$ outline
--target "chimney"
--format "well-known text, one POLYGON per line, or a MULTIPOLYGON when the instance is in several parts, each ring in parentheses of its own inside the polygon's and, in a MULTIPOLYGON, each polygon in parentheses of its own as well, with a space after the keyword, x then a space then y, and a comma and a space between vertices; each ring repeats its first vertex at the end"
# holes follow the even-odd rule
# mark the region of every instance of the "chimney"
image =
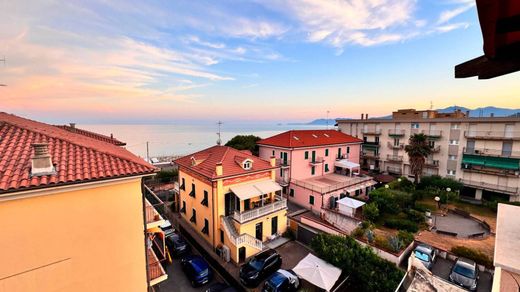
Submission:
POLYGON ((31 176, 49 175, 55 173, 55 170, 52 161, 51 156, 48 150, 48 143, 33 143, 32 146, 34 150, 34 154, 32 158, 31 169, 31 176))
POLYGON ((361 116, 361 120, 365 119, 364 118, 364 114, 362 112, 361 116))
POLYGON ((216 174, 217 176, 221 176, 223 173, 223 167, 221 162, 218 162, 216 165, 216 174))
POLYGON ((365 114, 365 119, 369 120, 368 119, 368 113, 365 114))
POLYGON ((494 117, 494 113, 490 113, 490 117, 494 117))
POLYGON ((470 113, 470 112, 468 109, 466 112, 466 117, 469 117, 470 113))
POLYGON ((70 123, 69 122, 70 128, 75 129, 76 123, 70 123))

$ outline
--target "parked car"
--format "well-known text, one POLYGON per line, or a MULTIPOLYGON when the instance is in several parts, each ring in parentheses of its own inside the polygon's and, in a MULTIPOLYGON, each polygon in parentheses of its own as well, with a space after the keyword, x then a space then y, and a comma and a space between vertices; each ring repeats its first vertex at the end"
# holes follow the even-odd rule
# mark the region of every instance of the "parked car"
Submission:
POLYGON ((195 255, 187 255, 181 259, 181 263, 182 269, 190 281, 193 287, 199 286, 207 283, 213 278, 213 274, 208 264, 201 256, 195 255))
POLYGON ((175 232, 175 230, 171 224, 169 220, 165 220, 165 221, 166 222, 159 226, 162 231, 164 232, 165 236, 167 236, 175 232))
POLYGON ((453 267, 451 273, 449 277, 450 281, 458 285, 473 291, 477 290, 477 284, 479 277, 479 270, 475 261, 464 258, 458 258, 453 267))
POLYGON ((237 290, 227 284, 218 282, 211 285, 205 292, 237 292, 237 290))
POLYGON ((173 256, 179 256, 185 254, 189 251, 190 247, 184 239, 180 234, 174 232, 167 236, 165 240, 167 248, 173 256))
POLYGON ((248 287, 256 287, 261 281, 274 272, 280 268, 282 263, 282 258, 274 249, 270 249, 251 257, 249 261, 241 266, 239 272, 240 280, 242 284, 248 287))
POLYGON ((280 269, 269 277, 264 284, 262 292, 290 292, 297 291, 300 285, 299 279, 294 272, 280 269))
POLYGON ((431 270, 435 261, 436 255, 436 251, 432 246, 425 244, 420 244, 414 249, 414 253, 415 257, 421 261, 427 269, 431 270))

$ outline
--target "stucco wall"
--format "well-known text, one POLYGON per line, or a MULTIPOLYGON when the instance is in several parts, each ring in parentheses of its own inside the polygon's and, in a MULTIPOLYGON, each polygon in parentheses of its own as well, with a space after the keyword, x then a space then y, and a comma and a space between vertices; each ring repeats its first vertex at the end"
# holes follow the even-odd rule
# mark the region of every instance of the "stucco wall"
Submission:
POLYGON ((0 291, 146 291, 147 286, 142 198, 139 179, 134 179, 128 182, 115 185, 108 185, 50 195, 0 202, 0 232, 2 236, 0 242, 0 280, 0 291))

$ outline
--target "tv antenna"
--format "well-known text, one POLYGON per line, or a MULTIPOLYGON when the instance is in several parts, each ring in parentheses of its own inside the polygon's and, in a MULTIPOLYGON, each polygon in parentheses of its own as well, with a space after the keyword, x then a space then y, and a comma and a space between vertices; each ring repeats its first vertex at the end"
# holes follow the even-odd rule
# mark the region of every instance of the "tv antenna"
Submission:
POLYGON ((328 109, 326 112, 326 128, 328 131, 329 116, 330 111, 328 109))
POLYGON ((220 121, 217 122, 218 128, 217 136, 218 134, 217 145, 219 145, 220 146, 222 142, 221 137, 221 125, 224 124, 220 121))

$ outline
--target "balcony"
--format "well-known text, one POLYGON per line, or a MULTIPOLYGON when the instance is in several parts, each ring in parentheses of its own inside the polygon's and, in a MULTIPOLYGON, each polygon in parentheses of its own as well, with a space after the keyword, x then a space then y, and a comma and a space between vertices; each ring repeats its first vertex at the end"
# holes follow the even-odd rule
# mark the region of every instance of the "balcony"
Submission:
POLYGON ((147 248, 147 261, 148 277, 148 281, 151 287, 161 282, 165 281, 168 277, 166 273, 159 260, 154 252, 151 248, 147 248))
POLYGON ((379 159, 380 156, 379 153, 371 152, 362 152, 362 157, 365 158, 379 159))
POLYGON ((388 141, 387 144, 388 148, 392 149, 403 150, 404 148, 404 144, 395 145, 392 143, 388 141))
POLYGON ((430 167, 437 168, 439 167, 439 160, 433 160, 427 159, 425 162, 426 167, 430 167))
POLYGON ((510 194, 515 195, 518 193, 519 188, 517 187, 512 187, 496 184, 487 183, 480 181, 475 181, 464 179, 459 180, 466 186, 475 188, 482 189, 495 192, 501 192, 510 194))
POLYGON ((513 158, 520 158, 520 151, 505 151, 498 149, 475 148, 468 148, 464 147, 463 149, 463 153, 466 154, 471 155, 490 156, 494 157, 513 158))
POLYGON ((322 157, 315 157, 310 159, 309 164, 314 165, 320 164, 324 162, 324 158, 322 157))
POLYGON ((393 155, 388 154, 387 156, 387 160, 389 161, 398 162, 402 162, 403 160, 403 156, 393 155))
POLYGON ((520 140, 520 131, 504 132, 506 131, 465 131, 463 135, 467 138, 483 140, 520 140))
POLYGON ((371 128, 366 128, 368 129, 363 129, 362 132, 364 135, 380 135, 381 133, 381 129, 371 128))
POLYGON ((230 216, 225 217, 221 215, 221 225, 231 242, 237 247, 243 245, 247 245, 256 249, 260 251, 264 249, 263 242, 248 234, 244 233, 239 235, 234 225, 231 221, 230 216))
POLYGON ((388 135, 394 137, 401 137, 405 135, 405 130, 403 129, 389 129, 388 131, 388 135))
POLYGON ((509 176, 519 176, 520 172, 520 159, 514 158, 503 157, 493 156, 487 156, 471 154, 463 154, 461 166, 464 171, 481 173, 494 175, 509 176))
POLYGON ((431 152, 433 153, 437 153, 440 152, 440 147, 441 149, 440 145, 436 146, 435 146, 431 148, 431 152))
POLYGON ((280 186, 285 187, 289 185, 289 179, 285 178, 280 178, 275 181, 280 185, 280 186))
POLYGON ((234 219, 240 223, 243 223, 255 219, 259 218, 271 213, 282 210, 287 208, 287 200, 279 196, 275 196, 275 201, 271 203, 266 204, 266 205, 254 208, 251 210, 240 212, 235 210, 233 216, 234 219))
POLYGON ((362 145, 364 146, 362 147, 379 147, 380 145, 379 141, 364 141, 362 145))
POLYGON ((388 166, 387 168, 387 172, 390 174, 394 174, 401 175, 402 173, 402 169, 403 168, 399 167, 388 166))
POLYGON ((290 160, 284 159, 276 159, 276 165, 278 165, 282 168, 289 168, 290 166, 290 160))
POLYGON ((441 137, 442 137, 442 130, 422 130, 422 133, 427 136, 431 139, 437 139, 441 137))

